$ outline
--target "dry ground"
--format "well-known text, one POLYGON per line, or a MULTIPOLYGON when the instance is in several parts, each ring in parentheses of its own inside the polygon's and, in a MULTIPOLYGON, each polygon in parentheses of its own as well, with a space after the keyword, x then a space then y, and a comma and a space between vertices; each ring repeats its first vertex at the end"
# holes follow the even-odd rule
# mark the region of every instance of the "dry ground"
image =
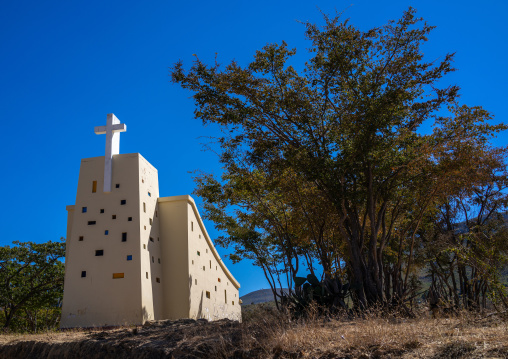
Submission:
POLYGON ((186 320, 151 322, 142 327, 128 327, 105 330, 80 330, 32 335, 0 335, 0 358, 328 358, 508 358, 508 323, 495 316, 486 317, 463 315, 459 318, 442 318, 438 319, 424 318, 414 319, 392 318, 333 319, 318 317, 305 320, 291 321, 266 307, 258 307, 253 311, 246 310, 245 320, 242 324, 225 320, 216 322, 186 320))

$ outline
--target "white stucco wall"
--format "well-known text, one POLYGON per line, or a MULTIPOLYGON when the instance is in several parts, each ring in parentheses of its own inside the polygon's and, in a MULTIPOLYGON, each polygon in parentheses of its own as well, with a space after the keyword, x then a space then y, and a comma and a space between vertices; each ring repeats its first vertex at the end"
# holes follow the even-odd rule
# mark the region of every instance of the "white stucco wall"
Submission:
POLYGON ((138 172, 139 154, 115 155, 113 161, 113 187, 110 193, 103 193, 104 157, 82 159, 76 201, 72 217, 71 231, 67 238, 66 267, 61 327, 82 327, 127 324, 139 324, 143 322, 141 295, 141 286, 140 229, 138 172), (113 273, 124 273, 124 278, 113 280, 113 273), (103 250, 104 254, 100 257, 95 255, 95 250, 103 250), (93 181, 97 181, 96 192, 92 193, 93 181), (127 241, 122 243, 122 233, 127 233, 127 241), (127 255, 132 255, 132 260, 127 261, 127 255), (82 271, 86 271, 86 277, 81 277, 82 271), (94 225, 89 225, 88 221, 95 221, 94 225), (122 205, 121 200, 127 201, 122 205), (127 220, 132 216, 132 221, 127 220))
POLYGON ((159 228, 159 221, 157 207, 157 199, 159 195, 158 174, 156 169, 140 155, 139 160, 139 205, 140 228, 141 275, 142 297, 142 306, 145 320, 163 319, 162 310, 163 294, 162 285, 161 252, 159 228))
MULTIPOLYGON (((187 318, 205 318, 209 320, 228 318, 235 320, 241 320, 241 307, 239 303, 239 284, 226 267, 215 248, 205 228, 194 201, 189 195, 159 198, 159 206, 161 214, 161 233, 164 240, 163 245, 163 258, 170 258, 169 263, 163 265, 165 281, 168 277, 178 288, 177 292, 186 294, 171 299, 166 310, 170 315, 170 319, 187 318), (187 272, 186 278, 180 274, 187 272), (206 297, 209 291, 210 298, 206 297), (184 258, 182 253, 187 253, 184 258), (180 307, 178 311, 173 310, 180 307)), ((168 293, 171 287, 167 287, 168 293)))
POLYGON ((158 203, 160 226, 162 258, 162 265, 163 295, 164 299, 163 306, 163 314, 164 318, 173 319, 188 318, 190 302, 189 291, 188 241, 188 233, 185 224, 187 222, 186 201, 172 201, 160 198, 158 203))
POLYGON ((75 205, 67 206, 68 214, 64 293, 61 328, 136 324, 155 319, 203 318, 211 320, 226 318, 241 320, 238 289, 239 284, 224 265, 205 229, 194 202, 190 196, 180 196, 159 198, 158 174, 156 169, 138 153, 113 156, 112 188, 110 193, 103 192, 104 157, 82 159, 75 205), (123 273, 123 278, 113 279, 113 273, 123 273), (95 250, 104 250, 103 256, 95 256, 95 250), (122 241, 122 233, 127 233, 127 241, 122 241), (86 271, 86 277, 81 277, 82 271, 86 271), (132 256, 132 260, 127 260, 128 255, 132 256))
POLYGON ((189 234, 189 266, 190 264, 189 277, 195 279, 191 282, 190 295, 191 299, 190 318, 204 318, 210 320, 215 320, 226 318, 241 321, 241 307, 238 301, 240 285, 231 274, 224 264, 214 246, 205 228, 194 201, 189 196, 187 210, 189 219, 187 223, 189 234), (207 292, 210 294, 208 299, 207 292))

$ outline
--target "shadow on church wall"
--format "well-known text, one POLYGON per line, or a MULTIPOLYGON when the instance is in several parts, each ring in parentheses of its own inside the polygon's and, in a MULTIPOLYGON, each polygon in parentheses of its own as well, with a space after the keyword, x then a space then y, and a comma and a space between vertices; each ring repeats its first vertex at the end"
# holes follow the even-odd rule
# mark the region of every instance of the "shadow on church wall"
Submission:
POLYGON ((197 314, 196 319, 205 318, 207 317, 205 316, 203 316, 203 307, 202 309, 203 303, 203 290, 201 293, 200 301, 197 314))
POLYGON ((149 239, 147 246, 148 258, 150 265, 150 273, 151 292, 153 304, 153 311, 154 319, 162 319, 163 314, 163 310, 162 306, 163 302, 163 292, 162 285, 168 285, 168 283, 164 283, 164 278, 162 278, 162 269, 159 260, 161 256, 160 240, 159 242, 160 234, 153 228, 159 228, 158 217, 154 216, 158 209, 156 204, 154 211, 149 215, 152 220, 152 225, 147 224, 150 230, 149 234, 149 238, 153 238, 153 242, 149 239), (156 282, 159 277, 160 283, 156 282))
POLYGON ((144 307, 143 305, 142 310, 142 314, 143 322, 147 321, 145 320, 150 320, 150 317, 148 312, 145 305, 144 307))

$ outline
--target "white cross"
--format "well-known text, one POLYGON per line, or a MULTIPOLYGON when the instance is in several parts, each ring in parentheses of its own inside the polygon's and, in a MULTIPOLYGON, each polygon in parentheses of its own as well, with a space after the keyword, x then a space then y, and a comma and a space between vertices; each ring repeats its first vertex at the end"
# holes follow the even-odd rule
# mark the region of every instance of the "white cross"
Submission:
POLYGON ((95 127, 95 134, 106 134, 105 166, 104 169, 104 186, 103 188, 104 192, 111 192, 112 180, 112 159, 113 155, 119 154, 120 132, 126 132, 126 125, 120 123, 119 119, 113 114, 107 114, 107 125, 95 127))

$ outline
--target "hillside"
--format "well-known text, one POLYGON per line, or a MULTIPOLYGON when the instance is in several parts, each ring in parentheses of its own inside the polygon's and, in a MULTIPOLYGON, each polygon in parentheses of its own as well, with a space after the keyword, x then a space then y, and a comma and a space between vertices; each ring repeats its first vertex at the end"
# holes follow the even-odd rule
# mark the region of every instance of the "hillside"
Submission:
MULTIPOLYGON (((242 301, 244 305, 256 304, 274 301, 273 294, 271 289, 262 289, 260 290, 254 291, 247 294, 239 298, 242 300, 242 301)), ((282 289, 286 294, 288 290, 285 287, 284 289, 282 289)))

